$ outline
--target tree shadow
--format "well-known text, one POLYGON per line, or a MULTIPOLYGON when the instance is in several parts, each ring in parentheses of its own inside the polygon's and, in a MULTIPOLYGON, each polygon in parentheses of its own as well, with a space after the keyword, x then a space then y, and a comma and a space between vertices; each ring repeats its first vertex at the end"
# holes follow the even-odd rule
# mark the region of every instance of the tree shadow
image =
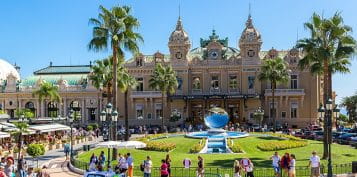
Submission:
POLYGON ((349 157, 353 157, 357 155, 353 154, 341 154, 344 156, 349 157))
POLYGON ((281 138, 269 136, 264 136, 266 137, 257 137, 258 139, 269 140, 276 140, 281 141, 286 140, 281 138))

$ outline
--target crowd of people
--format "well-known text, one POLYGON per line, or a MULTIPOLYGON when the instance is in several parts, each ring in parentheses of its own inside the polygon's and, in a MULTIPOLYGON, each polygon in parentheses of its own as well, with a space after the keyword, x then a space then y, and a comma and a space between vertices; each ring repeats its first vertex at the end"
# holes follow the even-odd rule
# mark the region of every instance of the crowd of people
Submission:
MULTIPOLYGON (((276 177, 286 176, 291 177, 296 177, 296 158, 294 154, 290 154, 286 152, 283 156, 280 156, 278 152, 276 152, 269 158, 272 162, 272 167, 276 177)), ((108 172, 112 173, 113 175, 133 177, 134 164, 134 160, 130 153, 124 155, 120 154, 118 156, 118 162, 114 169, 108 165, 108 172)), ((251 159, 245 157, 239 160, 235 160, 233 165, 234 177, 254 177, 254 164, 251 159)), ((106 157, 103 150, 98 157, 93 153, 90 159, 90 166, 89 171, 103 171, 106 164, 106 157)), ((316 151, 313 151, 311 156, 309 160, 309 165, 308 165, 311 169, 311 177, 320 177, 320 159, 317 155, 316 151)), ((171 163, 172 161, 168 153, 165 158, 161 160, 161 164, 159 168, 159 172, 162 177, 169 177, 173 176, 171 169, 171 163)), ((153 166, 151 156, 147 156, 140 164, 140 169, 142 172, 144 177, 151 177, 153 166)), ((204 160, 202 156, 197 156, 196 177, 205 177, 205 171, 204 160)), ((187 169, 191 169, 191 159, 185 158, 182 162, 183 167, 187 169)))
POLYGON ((27 164, 27 163, 22 154, 18 160, 18 163, 14 164, 15 160, 12 156, 7 156, 1 157, 0 164, 0 177, 50 177, 50 175, 46 172, 47 166, 44 165, 41 169, 37 168, 36 170, 33 166, 27 164))

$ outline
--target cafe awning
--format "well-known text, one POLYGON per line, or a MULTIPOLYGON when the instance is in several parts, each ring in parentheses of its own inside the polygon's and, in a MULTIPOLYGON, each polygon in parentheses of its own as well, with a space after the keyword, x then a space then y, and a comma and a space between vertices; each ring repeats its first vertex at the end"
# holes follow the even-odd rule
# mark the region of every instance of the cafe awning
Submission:
POLYGON ((6 138, 10 137, 10 134, 5 132, 0 132, 0 138, 6 138))
POLYGON ((47 124, 43 125, 32 125, 28 128, 31 129, 37 132, 38 133, 44 133, 48 132, 63 131, 70 130, 70 127, 65 125, 59 124, 47 124))
MULTIPOLYGON (((18 131, 18 127, 17 129, 16 126, 14 124, 5 122, 1 122, 0 125, 0 127, 1 131, 8 132, 14 132, 18 131)), ((24 135, 28 135, 35 134, 36 132, 30 129, 29 130, 28 128, 27 133, 23 133, 24 135)))

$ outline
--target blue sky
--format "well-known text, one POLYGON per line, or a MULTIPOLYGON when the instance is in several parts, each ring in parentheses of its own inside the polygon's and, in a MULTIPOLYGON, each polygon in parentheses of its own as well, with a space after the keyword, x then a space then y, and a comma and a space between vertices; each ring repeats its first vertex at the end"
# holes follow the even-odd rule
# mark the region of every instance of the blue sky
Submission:
MULTIPOLYGON (((244 24, 247 18, 249 3, 251 4, 251 12, 255 26, 261 32, 263 40, 262 50, 267 50, 273 47, 277 49, 289 49, 294 45, 297 37, 301 38, 308 35, 303 27, 303 23, 309 20, 313 12, 322 13, 326 16, 330 16, 336 11, 341 11, 346 23, 357 30, 356 12, 357 0, 274 0, 136 0, 53 0, 49 1, 43 0, 1 0, 0 5, 0 16, 1 20, 0 31, 0 57, 12 63, 16 63, 22 67, 21 72, 22 76, 27 76, 37 69, 48 66, 50 61, 57 65, 80 64, 89 64, 90 60, 100 59, 108 55, 110 51, 97 53, 87 50, 87 44, 91 37, 91 28, 88 24, 89 17, 97 17, 99 4, 101 4, 109 8, 114 5, 123 4, 132 6, 134 15, 140 20, 141 24, 139 31, 143 35, 145 42, 139 47, 144 54, 152 54, 157 51, 168 53, 167 43, 169 35, 175 26, 178 15, 178 7, 181 3, 181 14, 184 26, 189 35, 194 47, 198 46, 200 37, 206 38, 214 28, 221 37, 228 37, 230 46, 237 47, 237 40, 244 28, 244 24)), ((353 94, 356 90, 354 86, 357 81, 357 62, 355 59, 351 67, 352 73, 344 75, 334 75, 334 88, 337 92, 339 98, 353 94)), ((357 38, 356 32, 352 35, 357 38)))

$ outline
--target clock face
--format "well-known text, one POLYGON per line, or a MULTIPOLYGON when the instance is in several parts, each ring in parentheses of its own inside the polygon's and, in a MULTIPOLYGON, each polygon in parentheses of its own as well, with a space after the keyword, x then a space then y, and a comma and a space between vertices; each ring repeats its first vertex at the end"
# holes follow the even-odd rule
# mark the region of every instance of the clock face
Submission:
POLYGON ((219 58, 218 57, 218 52, 216 51, 211 51, 210 54, 210 58, 215 59, 219 58))
POLYGON ((176 59, 182 59, 182 53, 181 52, 177 52, 175 55, 176 59))

